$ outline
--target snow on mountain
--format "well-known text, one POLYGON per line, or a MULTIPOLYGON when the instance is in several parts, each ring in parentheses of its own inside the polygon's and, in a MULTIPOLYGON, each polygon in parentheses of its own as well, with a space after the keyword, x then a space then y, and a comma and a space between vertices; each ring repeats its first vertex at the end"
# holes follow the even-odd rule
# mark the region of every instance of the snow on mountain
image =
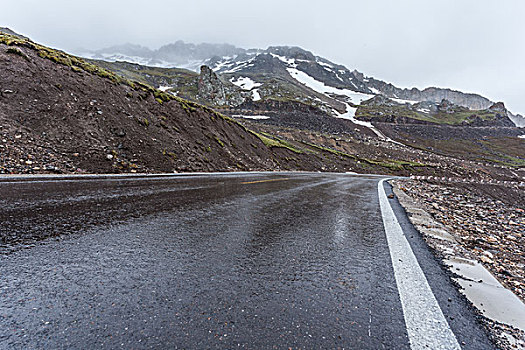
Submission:
POLYGON ((408 100, 396 98, 390 98, 394 101, 401 104, 407 104, 407 103, 412 105, 417 103, 420 101, 408 100))
MULTIPOLYGON (((319 95, 305 96, 303 86, 332 99, 337 95, 345 98, 336 98, 339 102, 348 103, 354 106, 376 95, 382 95, 402 104, 413 104, 424 101, 439 103, 444 99, 448 100, 457 105, 478 110, 489 108, 494 102, 479 95, 463 93, 459 91, 431 87, 423 90, 415 89, 401 89, 389 83, 367 76, 360 72, 332 62, 299 47, 278 46, 265 49, 244 49, 226 44, 191 44, 178 41, 173 44, 166 45, 154 51, 138 45, 127 44, 85 53, 84 57, 109 61, 125 61, 155 67, 175 67, 198 71, 202 65, 207 65, 218 75, 225 75, 226 79, 245 90, 251 90, 255 101, 271 96, 282 98, 295 94, 298 101, 309 101, 318 106, 319 95), (284 80, 299 87, 298 89, 285 85, 284 80)), ((509 114, 516 125, 520 125, 525 119, 509 114)), ((330 103, 323 97, 327 110, 340 109, 330 103)))
POLYGON ((244 54, 246 50, 227 44, 194 44, 178 41, 172 44, 165 45, 156 50, 152 50, 148 48, 139 45, 127 44, 115 46, 93 51, 84 50, 78 54, 85 58, 106 60, 111 62, 122 61, 155 67, 168 68, 182 68, 192 70, 198 72, 202 65, 207 65, 216 60, 228 60, 233 59, 240 54, 244 54))
POLYGON ((262 115, 231 115, 234 117, 249 119, 259 120, 270 119, 270 117, 262 115))
POLYGON ((270 53, 271 56, 278 59, 286 64, 290 67, 295 67, 298 65, 295 63, 295 59, 293 59, 282 56, 272 53, 270 53))
POLYGON ((258 90, 259 89, 255 89, 253 90, 252 91, 252 97, 253 101, 258 101, 262 99, 260 94, 258 90))
POLYGON ((229 81, 231 82, 235 85, 239 86, 241 89, 246 90, 250 90, 254 88, 254 87, 258 87, 262 85, 261 83, 257 83, 248 77, 239 77, 236 81, 234 77, 229 81))
POLYGON ((340 95, 348 97, 347 101, 355 105, 359 105, 360 103, 373 97, 375 95, 366 94, 347 89, 341 89, 330 86, 325 85, 324 83, 317 80, 307 74, 306 73, 295 68, 287 68, 287 70, 293 78, 315 91, 325 94, 329 94, 340 95))

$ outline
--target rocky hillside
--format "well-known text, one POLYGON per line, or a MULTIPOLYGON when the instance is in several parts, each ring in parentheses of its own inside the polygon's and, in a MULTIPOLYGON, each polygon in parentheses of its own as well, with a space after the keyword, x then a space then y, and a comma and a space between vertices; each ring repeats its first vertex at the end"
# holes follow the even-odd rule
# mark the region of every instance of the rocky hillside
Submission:
POLYGON ((471 110, 465 107, 459 106, 445 99, 438 103, 428 101, 415 103, 406 103, 402 104, 381 95, 378 95, 362 103, 357 109, 356 114, 356 118, 363 121, 402 124, 454 125, 480 127, 514 127, 514 124, 508 116, 508 112, 502 102, 495 103, 488 108, 480 110, 471 110))
MULTIPOLYGON (((141 47, 130 45, 109 48, 93 53, 86 53, 88 57, 102 59, 109 61, 125 61, 162 67, 182 67, 199 71, 202 65, 207 65, 226 80, 235 84, 251 94, 253 100, 264 99, 293 100, 312 105, 324 112, 333 115, 345 113, 344 102, 358 105, 362 100, 381 95, 404 102, 428 102, 439 103, 444 99, 456 105, 474 110, 485 110, 495 103, 482 96, 443 88, 431 87, 421 90, 416 88, 402 89, 391 84, 365 75, 355 69, 351 70, 297 47, 270 47, 266 50, 258 49, 245 50, 229 45, 202 44, 198 45, 188 44, 179 41, 155 51, 141 47), (326 93, 345 97, 342 104, 326 98, 326 93)), ((525 125, 525 119, 520 115, 515 115, 509 112, 508 116, 518 126, 525 125)), ((178 90, 178 86, 172 83, 173 90, 178 90)), ((234 100, 230 106, 234 106, 238 101, 234 100)))
POLYGON ((247 100, 251 100, 251 94, 245 91, 241 88, 222 78, 206 66, 202 66, 200 74, 186 69, 150 67, 128 62, 111 62, 100 60, 89 60, 94 64, 98 65, 118 74, 123 77, 153 86, 165 92, 169 92, 173 95, 212 107, 236 106, 240 105, 247 100))
POLYGON ((304 66, 327 65, 325 61, 314 63, 311 56, 299 49, 294 50, 296 58, 286 58, 278 47, 269 55, 256 55, 239 76, 202 66, 200 74, 188 70, 150 67, 120 62, 87 61, 37 44, 26 38, 0 33, 0 173, 75 172, 149 172, 247 170, 289 170, 344 171, 408 175, 414 174, 440 176, 459 174, 473 178, 491 175, 507 182, 524 164, 522 131, 510 125, 503 104, 496 104, 486 110, 474 112, 448 101, 419 103, 357 92, 324 84, 302 71, 304 66), (255 73, 248 77, 252 63, 283 75, 255 73), (480 167, 479 161, 487 164, 487 168, 480 167), (391 109, 393 116, 384 115, 391 109))
MULTIPOLYGON (((130 80, 79 58, 9 34, 0 33, 0 158, 0 173, 84 173, 203 171, 266 170, 350 171, 401 174, 409 175, 416 168, 427 169, 425 164, 382 153, 370 153, 368 158, 362 155, 347 153, 319 143, 317 138, 292 141, 263 131, 255 132, 240 123, 209 108, 155 89, 141 82, 130 80)), ((215 72, 204 70, 197 80, 198 89, 212 96, 222 94, 207 86, 217 84, 215 72)), ((346 120, 339 126, 345 130, 352 130, 352 124, 346 120)))

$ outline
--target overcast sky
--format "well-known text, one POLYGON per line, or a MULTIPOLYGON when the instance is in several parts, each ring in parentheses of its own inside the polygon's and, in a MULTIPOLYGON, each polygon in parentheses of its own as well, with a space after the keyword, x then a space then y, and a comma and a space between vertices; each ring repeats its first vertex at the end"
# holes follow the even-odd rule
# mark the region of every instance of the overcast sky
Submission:
POLYGON ((438 86, 479 93, 493 100, 503 100, 511 111, 525 114, 525 0, 363 0, 359 1, 347 0, 298 1, 292 0, 183 0, 164 1, 148 0, 2 0, 0 23, 41 43, 66 50, 85 48, 93 49, 130 42, 154 48, 179 40, 190 42, 230 43, 243 48, 265 48, 272 45, 293 45, 302 47, 351 69, 355 68, 370 76, 390 82, 401 87, 417 87, 438 86))

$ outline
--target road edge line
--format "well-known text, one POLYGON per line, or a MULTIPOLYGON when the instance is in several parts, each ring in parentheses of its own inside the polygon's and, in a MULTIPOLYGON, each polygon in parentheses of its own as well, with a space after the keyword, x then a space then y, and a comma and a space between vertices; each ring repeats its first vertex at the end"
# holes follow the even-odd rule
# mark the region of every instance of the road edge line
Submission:
POLYGON ((378 191, 380 208, 388 244, 396 282, 401 303, 410 344, 413 350, 425 349, 462 350, 446 319, 411 248, 388 200, 383 186, 385 179, 378 181, 378 191))

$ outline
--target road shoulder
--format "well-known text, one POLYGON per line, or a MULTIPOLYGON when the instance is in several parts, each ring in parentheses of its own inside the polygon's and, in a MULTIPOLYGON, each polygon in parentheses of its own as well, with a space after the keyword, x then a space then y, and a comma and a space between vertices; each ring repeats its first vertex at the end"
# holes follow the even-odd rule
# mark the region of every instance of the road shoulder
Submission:
POLYGON ((391 180, 397 203, 403 208, 411 225, 418 231, 417 236, 429 246, 433 254, 447 272, 452 282, 464 297, 465 301, 470 304, 483 328, 489 333, 492 340, 500 349, 524 349, 525 339, 522 325, 524 318, 525 307, 519 298, 501 284, 482 264, 479 259, 479 251, 470 249, 465 246, 463 237, 456 231, 433 216, 432 209, 442 208, 443 202, 438 205, 421 197, 420 193, 414 190, 415 184, 408 180, 391 180))
POLYGON ((442 311, 448 324, 456 337, 457 340, 463 350, 496 349, 496 347, 485 329, 480 323, 478 315, 473 307, 463 296, 451 280, 451 274, 439 258, 438 259, 429 248, 422 236, 415 228, 410 221, 406 212, 394 195, 392 187, 389 183, 384 182, 383 187, 387 196, 389 205, 394 213, 406 239, 407 240, 442 311))

